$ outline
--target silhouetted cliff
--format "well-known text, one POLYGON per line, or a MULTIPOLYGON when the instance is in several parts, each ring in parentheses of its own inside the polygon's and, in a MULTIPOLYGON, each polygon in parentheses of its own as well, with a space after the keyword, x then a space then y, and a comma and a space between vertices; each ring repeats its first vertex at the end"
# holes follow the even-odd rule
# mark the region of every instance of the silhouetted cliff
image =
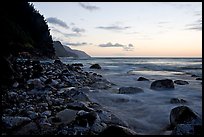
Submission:
POLYGON ((13 67, 13 61, 15 61, 16 57, 22 56, 24 57, 31 58, 35 57, 40 58, 55 58, 55 51, 53 47, 53 41, 49 31, 47 23, 42 15, 38 11, 34 9, 33 5, 32 5, 27 2, 9 2, 0 4, 1 13, 2 35, 1 34, 2 39, 0 47, 0 64, 1 68, 0 75, 0 83, 1 87, 11 84, 13 79, 18 75, 13 67))

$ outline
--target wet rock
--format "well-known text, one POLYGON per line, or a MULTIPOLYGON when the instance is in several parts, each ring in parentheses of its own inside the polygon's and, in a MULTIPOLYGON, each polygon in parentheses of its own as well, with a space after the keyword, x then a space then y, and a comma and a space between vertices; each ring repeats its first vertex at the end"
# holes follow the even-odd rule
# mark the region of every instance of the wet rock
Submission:
POLYGON ((122 94, 134 94, 144 92, 143 89, 136 87, 121 87, 120 89, 119 87, 119 92, 117 93, 122 94))
POLYGON ((67 103, 67 107, 72 109, 79 110, 92 111, 93 111, 95 110, 91 108, 89 107, 88 107, 86 103, 79 101, 75 101, 73 102, 67 103))
POLYGON ((90 66, 90 69, 101 69, 101 66, 98 64, 92 64, 94 65, 90 66))
POLYGON ((9 129, 20 126, 21 125, 27 123, 31 121, 31 119, 27 117, 13 116, 5 116, 7 117, 2 117, 2 123, 4 127, 9 129))
POLYGON ((184 85, 189 84, 187 81, 179 80, 175 80, 174 83, 180 85, 184 85))
POLYGON ((56 59, 54 62, 54 64, 61 64, 59 65, 63 64, 60 59, 56 59))
POLYGON ((40 115, 44 116, 48 116, 47 117, 51 116, 51 111, 45 111, 40 115))
POLYGON ((82 112, 80 116, 78 113, 76 120, 80 123, 82 123, 82 125, 87 125, 87 122, 89 126, 92 126, 94 123, 96 119, 100 119, 96 112, 87 112, 89 113, 84 113, 83 115, 82 112))
POLYGON ((28 111, 27 113, 29 118, 33 120, 34 119, 36 119, 39 115, 39 114, 33 111, 28 111))
POLYGON ((173 130, 171 135, 202 135, 202 125, 198 125, 186 124, 179 124, 173 129, 175 130, 173 130))
POLYGON ((16 81, 12 86, 12 87, 17 88, 19 85, 18 81, 17 83, 16 81))
POLYGON ((36 123, 32 122, 29 123, 22 127, 13 134, 16 135, 39 135, 40 134, 40 130, 37 125, 36 123))
POLYGON ((72 66, 76 66, 83 67, 83 64, 81 63, 75 63, 73 64, 72 65, 72 66))
POLYGON ((172 126, 176 126, 178 124, 201 124, 202 122, 202 121, 197 114, 192 111, 189 107, 185 106, 179 106, 177 107, 176 107, 171 110, 170 117, 170 122, 172 126))
POLYGON ((44 85, 40 79, 36 78, 37 79, 29 79, 27 82, 27 84, 32 85, 35 87, 33 88, 40 89, 44 87, 44 85))
POLYGON ((109 126, 98 135, 106 135, 109 136, 107 135, 114 136, 118 136, 133 135, 137 135, 137 133, 132 130, 122 126, 112 125, 113 126, 109 126))
POLYGON ((164 79, 160 80, 157 80, 151 83, 151 84, 150 88, 154 90, 163 90, 170 89, 174 89, 174 84, 172 80, 170 79, 164 79))
POLYGON ((108 124, 112 124, 119 125, 127 127, 127 124, 118 118, 114 115, 109 112, 101 110, 102 111, 98 112, 98 114, 102 122, 108 124))
POLYGON ((149 79, 142 77, 140 77, 136 80, 139 81, 149 81, 149 79))
POLYGON ((73 95, 72 96, 73 99, 76 100, 85 102, 89 102, 90 101, 88 97, 85 93, 81 92, 78 91, 78 92, 73 95))
POLYGON ((193 74, 192 73, 191 77, 199 77, 197 75, 193 74))
POLYGON ((183 99, 175 98, 171 98, 170 101, 170 103, 174 104, 181 103, 187 103, 187 101, 183 99))
POLYGON ((198 78, 195 79, 197 80, 202 80, 202 77, 198 77, 198 78))
POLYGON ((104 81, 97 81, 90 86, 98 89, 106 89, 111 88, 111 83, 104 81))
POLYGON ((79 111, 69 109, 65 109, 61 111, 56 114, 56 118, 57 117, 64 123, 69 123, 74 120, 75 120, 76 116, 76 113, 79 111))
POLYGON ((90 129, 92 133, 97 135, 101 132, 105 130, 107 128, 107 124, 100 122, 95 122, 91 127, 90 129))

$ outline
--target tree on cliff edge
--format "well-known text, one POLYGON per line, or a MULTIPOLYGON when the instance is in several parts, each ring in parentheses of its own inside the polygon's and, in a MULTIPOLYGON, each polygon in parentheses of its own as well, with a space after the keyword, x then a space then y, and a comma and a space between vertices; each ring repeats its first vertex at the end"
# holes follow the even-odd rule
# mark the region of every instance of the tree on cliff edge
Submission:
POLYGON ((55 57, 55 51, 53 47, 53 41, 49 31, 47 23, 42 15, 36 10, 35 10, 33 5, 26 2, 11 2, 9 3, 1 3, 0 8, 1 21, 2 35, 1 34, 2 39, 0 47, 0 64, 1 68, 0 75, 0 86, 3 87, 8 84, 8 85, 12 83, 12 81, 15 77, 16 72, 13 68, 12 63, 16 56, 19 56, 19 53, 27 53, 33 57, 44 57, 51 58, 55 57))

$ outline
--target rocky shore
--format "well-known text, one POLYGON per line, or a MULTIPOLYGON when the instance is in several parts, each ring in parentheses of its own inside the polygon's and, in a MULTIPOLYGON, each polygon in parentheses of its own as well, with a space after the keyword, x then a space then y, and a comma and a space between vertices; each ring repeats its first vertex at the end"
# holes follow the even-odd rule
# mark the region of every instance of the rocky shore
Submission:
POLYGON ((2 95, 2 106, 3 110, 2 121, 2 135, 88 135, 109 134, 109 128, 113 128, 115 132, 119 131, 125 134, 136 134, 135 132, 128 128, 126 124, 110 112, 104 109, 101 105, 91 101, 85 92, 93 92, 93 90, 102 89, 108 89, 112 84, 97 73, 83 71, 83 64, 64 64, 59 60, 55 60, 54 63, 42 63, 37 60, 18 60, 14 63, 14 67, 21 77, 15 81, 12 88, 11 88, 2 95))
MULTIPOLYGON (((19 74, 19 78, 13 82, 13 86, 2 95, 2 135, 142 135, 132 130, 127 124, 112 113, 104 108, 98 103, 91 101, 87 93, 96 91, 100 89, 107 89, 109 88, 114 84, 103 78, 103 76, 92 71, 94 69, 101 69, 100 65, 96 64, 92 65, 89 72, 85 72, 83 69, 83 64, 63 64, 59 59, 52 62, 45 62, 37 60, 25 60, 19 59, 13 64, 14 68, 19 74)), ((170 103, 183 104, 172 109, 170 113, 170 117, 169 128, 165 130, 167 134, 178 135, 200 135, 202 131, 202 119, 194 112, 189 107, 185 106, 186 100, 175 98, 171 98, 170 103)), ((154 90, 174 90, 174 83, 177 84, 183 85, 188 83, 184 81, 174 81, 167 79, 153 81, 150 88, 154 90)), ((119 94, 131 94, 142 93, 144 90, 136 87, 121 87, 119 90, 119 94)), ((148 78, 141 78, 137 81, 148 81, 148 78)))

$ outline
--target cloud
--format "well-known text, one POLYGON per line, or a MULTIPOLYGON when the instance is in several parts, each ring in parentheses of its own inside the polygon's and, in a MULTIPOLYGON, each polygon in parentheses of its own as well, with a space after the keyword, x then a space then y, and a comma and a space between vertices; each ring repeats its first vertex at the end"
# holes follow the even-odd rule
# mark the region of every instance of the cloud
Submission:
POLYGON ((69 42, 64 42, 65 45, 76 46, 83 46, 89 44, 87 42, 83 42, 79 43, 80 42, 75 43, 69 42))
POLYGON ((71 29, 73 30, 71 31, 78 33, 85 32, 85 29, 75 27, 71 29))
POLYGON ((106 44, 100 44, 97 46, 102 47, 121 47, 126 51, 132 51, 134 48, 135 47, 131 44, 126 45, 120 44, 119 43, 113 44, 110 42, 106 44))
POLYGON ((130 28, 132 28, 128 26, 124 27, 119 26, 115 25, 111 25, 113 26, 103 26, 95 27, 99 29, 110 30, 117 30, 115 31, 121 30, 125 30, 130 28))
POLYGON ((79 5, 83 8, 87 10, 92 11, 100 9, 99 7, 90 5, 88 2, 86 3, 79 2, 79 5))
POLYGON ((187 24, 186 26, 187 28, 185 29, 189 30, 193 30, 202 31, 202 18, 199 19, 195 21, 195 22, 191 24, 187 24))
POLYGON ((79 33, 66 33, 62 32, 59 30, 55 28, 52 28, 51 31, 53 31, 63 35, 65 37, 78 37, 82 35, 79 33))
POLYGON ((69 28, 67 24, 63 21, 57 18, 53 17, 50 17, 46 19, 49 23, 58 25, 64 28, 68 29, 69 28))

